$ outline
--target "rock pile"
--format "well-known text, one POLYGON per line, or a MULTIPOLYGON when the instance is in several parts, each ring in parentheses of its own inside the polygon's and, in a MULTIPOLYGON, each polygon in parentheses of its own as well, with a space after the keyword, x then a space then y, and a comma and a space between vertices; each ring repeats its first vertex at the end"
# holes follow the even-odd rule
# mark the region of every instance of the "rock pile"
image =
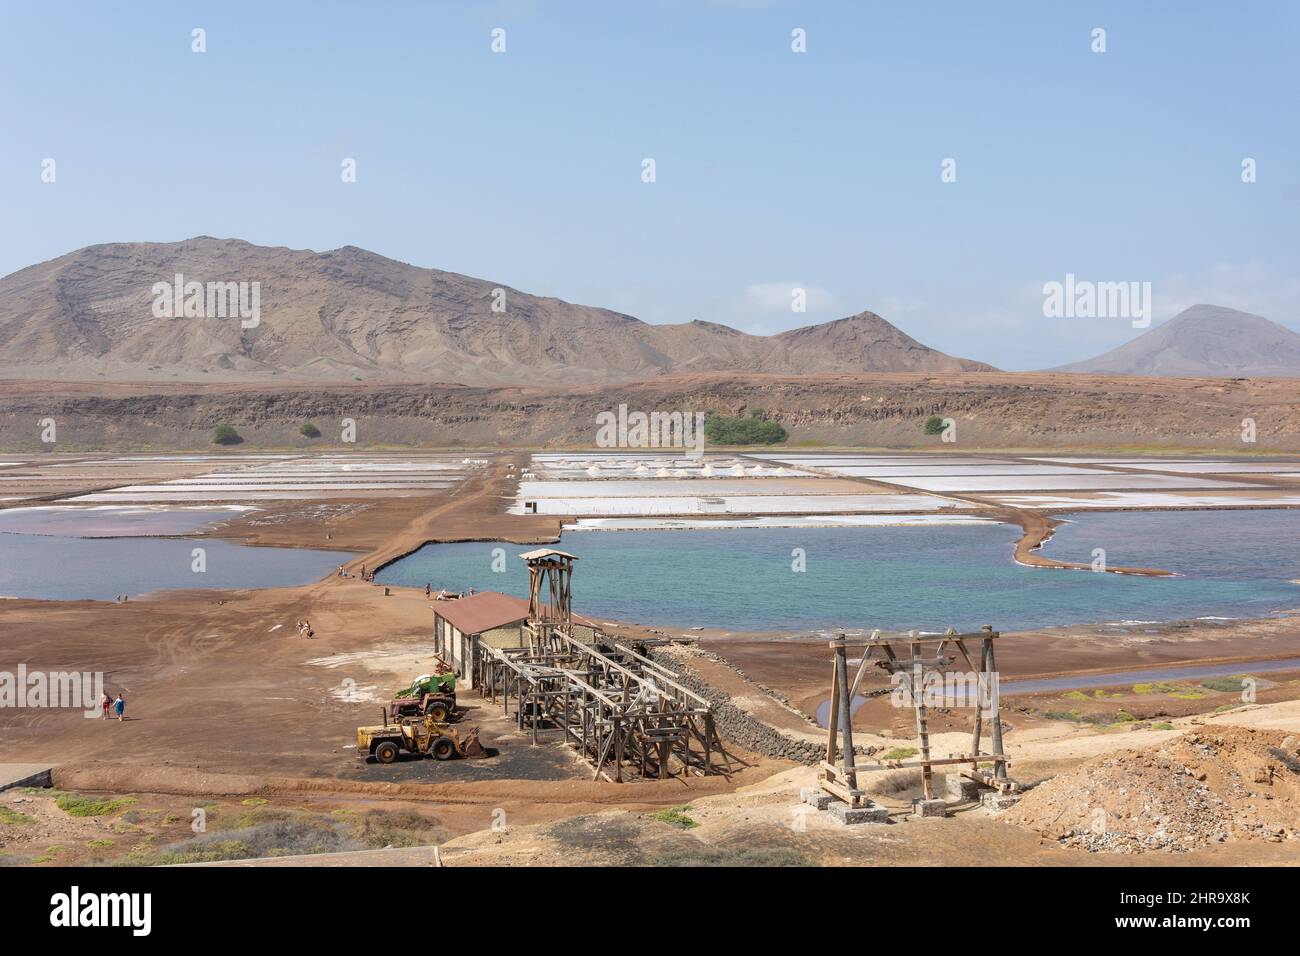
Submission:
POLYGON ((1220 841, 1259 839, 1274 841, 1300 839, 1300 739, 1279 732, 1226 726, 1189 733, 1153 750, 1121 752, 1094 759, 1029 791, 1019 805, 1005 815, 1005 819, 1036 830, 1064 844, 1097 852, 1185 851, 1220 841))

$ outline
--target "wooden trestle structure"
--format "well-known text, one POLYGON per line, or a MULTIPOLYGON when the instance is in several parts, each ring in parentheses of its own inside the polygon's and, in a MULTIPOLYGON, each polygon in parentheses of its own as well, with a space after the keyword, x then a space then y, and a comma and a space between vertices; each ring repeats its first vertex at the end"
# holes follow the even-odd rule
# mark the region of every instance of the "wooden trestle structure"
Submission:
POLYGON ((978 633, 959 634, 952 628, 942 635, 921 635, 914 631, 901 638, 886 639, 874 630, 867 641, 850 643, 843 633, 829 643, 833 656, 830 717, 828 721, 827 750, 819 775, 822 788, 855 808, 869 804, 865 791, 858 788, 858 772, 921 767, 925 800, 934 799, 932 767, 970 765, 960 775, 1005 794, 1017 790, 1017 784, 1008 778, 1002 738, 994 642, 1000 635, 987 625, 978 633), (874 665, 887 671, 914 707, 920 760, 896 760, 858 767, 854 749, 851 721, 852 704, 874 651, 882 652, 874 665), (970 752, 935 759, 931 756, 928 725, 927 684, 944 676, 957 657, 944 654, 954 647, 969 669, 962 683, 975 692, 970 752), (850 683, 847 650, 860 649, 864 652, 850 683), (989 716, 990 752, 981 751, 984 716, 989 716), (979 641, 979 662, 975 661, 966 644, 979 641), (933 657, 925 656, 927 648, 934 648, 933 657), (899 656, 899 648, 907 648, 907 656, 899 656), (982 768, 981 764, 992 764, 992 771, 982 768))
POLYGON ((522 647, 512 648, 481 647, 474 683, 495 704, 499 696, 506 715, 513 705, 519 730, 538 744, 540 734, 556 733, 593 767, 593 778, 619 782, 635 778, 658 778, 731 772, 730 761, 716 733, 711 703, 678 681, 679 675, 631 647, 613 642, 594 629, 591 641, 575 637, 570 604, 573 556, 545 549, 522 555, 530 570, 530 615, 523 627, 522 647), (550 602, 542 602, 543 579, 550 580, 550 602))

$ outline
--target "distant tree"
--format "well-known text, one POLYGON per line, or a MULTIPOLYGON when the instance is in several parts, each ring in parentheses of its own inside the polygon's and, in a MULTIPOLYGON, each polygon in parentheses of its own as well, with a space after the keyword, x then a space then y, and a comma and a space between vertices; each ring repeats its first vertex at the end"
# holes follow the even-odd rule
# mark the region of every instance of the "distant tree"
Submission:
POLYGON ((243 438, 237 433, 234 427, 228 424, 220 424, 214 430, 212 442, 216 444, 227 445, 235 445, 243 442, 243 438))
POLYGON ((924 433, 927 435, 935 435, 942 434, 944 430, 944 421, 942 417, 936 415, 932 415, 926 419, 924 426, 924 433))
POLYGON ((705 419, 705 437, 710 443, 720 445, 743 445, 774 444, 786 441, 789 435, 779 423, 750 417, 711 415, 705 419))
POLYGON ((306 422, 301 425, 298 432, 305 437, 313 439, 321 437, 321 430, 311 422, 306 422))

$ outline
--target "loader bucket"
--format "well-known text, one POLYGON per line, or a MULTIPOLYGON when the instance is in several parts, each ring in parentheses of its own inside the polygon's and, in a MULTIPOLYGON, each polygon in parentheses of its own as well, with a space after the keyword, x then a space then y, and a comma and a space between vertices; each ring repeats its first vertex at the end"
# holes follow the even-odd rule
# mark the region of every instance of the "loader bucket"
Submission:
POLYGON ((467 758, 477 758, 489 756, 479 740, 479 736, 478 727, 470 728, 463 738, 462 747, 463 756, 467 758))

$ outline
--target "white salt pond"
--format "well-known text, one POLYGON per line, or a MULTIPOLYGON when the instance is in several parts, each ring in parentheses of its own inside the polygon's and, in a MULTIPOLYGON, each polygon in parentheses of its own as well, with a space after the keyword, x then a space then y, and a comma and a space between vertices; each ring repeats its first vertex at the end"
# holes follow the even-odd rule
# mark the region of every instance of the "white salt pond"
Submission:
POLYGON ((698 496, 660 497, 564 497, 527 499, 537 507, 535 511, 526 510, 524 500, 516 500, 507 511, 512 514, 526 514, 590 516, 637 516, 693 514, 766 514, 861 513, 907 511, 934 511, 946 508, 970 508, 966 503, 934 496, 884 493, 857 495, 769 495, 702 497, 698 496))
POLYGON ((577 480, 567 481, 543 480, 524 480, 519 483, 518 496, 529 499, 536 498, 585 496, 596 497, 623 497, 693 495, 708 496, 734 494, 746 495, 819 494, 830 492, 861 494, 870 493, 871 489, 858 483, 842 482, 824 478, 798 480, 756 477, 727 479, 711 478, 693 479, 670 479, 577 480))
MULTIPOLYGON (((1286 473, 1300 467, 1300 462, 1242 462, 1220 461, 1161 461, 1149 460, 1143 461, 1116 459, 1114 460, 1096 460, 1088 463, 1103 466, 1123 467, 1188 474, 1257 474, 1286 473)), ((1078 460, 1071 459, 1067 461, 1073 462, 1078 460)), ((1063 462, 1068 460, 1058 459, 1063 462)))
POLYGON ((902 466, 838 466, 832 469, 836 474, 857 477, 877 477, 883 480, 891 480, 915 477, 1015 476, 1034 475, 1091 475, 1106 474, 1097 470, 1064 466, 1000 464, 985 465, 960 465, 954 464, 937 467, 917 464, 902 466))
POLYGON ((187 534, 208 525, 254 509, 238 505, 164 507, 160 506, 77 506, 53 505, 0 510, 0 533, 61 536, 66 537, 134 537, 187 534))
POLYGON ((1141 509, 1217 508, 1228 507, 1251 508, 1284 507, 1300 507, 1300 494, 1292 494, 1281 491, 1274 493, 1265 490, 1241 494, 1207 494, 1140 492, 1103 492, 1086 495, 1022 495, 1014 494, 991 496, 988 500, 1011 506, 1030 509, 1067 509, 1071 510, 1128 508, 1141 509))
POLYGON ((1211 479, 1176 476, 1136 474, 1094 474, 1071 476, 1052 475, 939 477, 899 478, 892 479, 892 483, 935 492, 954 492, 1112 489, 1116 490, 1237 488, 1258 487, 1225 479, 1211 479))
POLYGON ((894 527, 998 524, 996 520, 972 514, 925 514, 903 515, 841 514, 821 515, 793 515, 747 518, 711 519, 633 518, 586 518, 562 525, 562 529, 575 531, 594 530, 622 531, 629 530, 692 530, 752 528, 894 527))

